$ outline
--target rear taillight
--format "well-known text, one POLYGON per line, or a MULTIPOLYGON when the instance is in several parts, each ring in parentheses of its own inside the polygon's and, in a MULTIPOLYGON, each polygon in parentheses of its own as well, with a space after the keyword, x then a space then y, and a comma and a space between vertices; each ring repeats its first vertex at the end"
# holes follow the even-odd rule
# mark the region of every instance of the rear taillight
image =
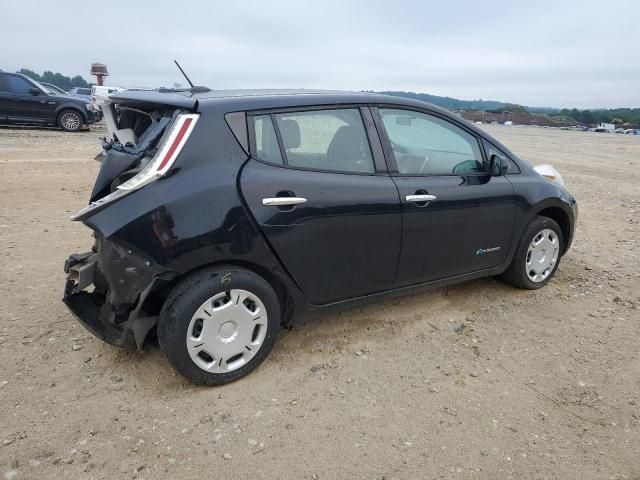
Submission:
POLYGON ((142 169, 138 174, 118 186, 116 190, 108 195, 93 202, 85 208, 71 216, 71 220, 81 220, 93 211, 122 197, 150 183, 166 174, 172 167, 187 141, 199 118, 198 114, 180 114, 176 118, 161 143, 155 155, 142 169))
POLYGON ((194 114, 183 114, 178 116, 156 154, 142 170, 136 175, 116 188, 121 190, 128 191, 135 190, 164 175, 173 165, 176 159, 180 153, 197 122, 199 116, 194 114))

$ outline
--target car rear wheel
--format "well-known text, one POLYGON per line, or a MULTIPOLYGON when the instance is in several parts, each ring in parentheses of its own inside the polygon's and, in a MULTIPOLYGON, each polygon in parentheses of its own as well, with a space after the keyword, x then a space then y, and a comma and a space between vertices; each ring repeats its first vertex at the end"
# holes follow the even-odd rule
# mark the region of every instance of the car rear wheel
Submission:
POLYGON ((537 289, 545 285, 555 273, 558 267, 563 249, 564 241, 561 229, 553 219, 538 215, 526 228, 515 255, 510 266, 502 276, 504 280, 513 285, 525 289, 537 289))
POLYGON ((81 114, 74 110, 63 110, 58 117, 58 126, 64 130, 70 132, 74 132, 79 131, 82 127, 83 123, 83 119, 81 114))
POLYGON ((266 358, 276 341, 280 325, 280 308, 278 299, 272 287, 261 277, 248 270, 237 267, 227 267, 204 270, 186 279, 176 286, 165 302, 158 323, 158 337, 160 346, 172 366, 181 374, 196 384, 219 385, 231 382, 253 371, 266 358))

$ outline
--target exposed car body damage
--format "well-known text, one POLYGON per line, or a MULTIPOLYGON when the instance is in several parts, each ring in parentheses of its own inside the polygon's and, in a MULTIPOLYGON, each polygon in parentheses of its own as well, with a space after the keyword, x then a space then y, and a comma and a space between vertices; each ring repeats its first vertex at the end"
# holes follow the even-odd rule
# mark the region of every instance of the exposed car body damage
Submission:
POLYGON ((142 314, 141 307, 154 287, 160 282, 170 280, 172 275, 129 250, 113 242, 106 241, 97 233, 95 250, 77 256, 78 262, 70 258, 65 265, 65 271, 70 274, 65 287, 64 301, 92 332, 102 339, 115 345, 133 348, 135 343, 140 349, 148 330, 155 325, 155 315, 150 316, 142 314), (85 291, 87 281, 74 274, 84 268, 90 268, 92 292, 85 291))
MULTIPOLYGON (((501 273, 508 267, 525 226, 542 210, 556 217, 566 231, 565 250, 570 246, 577 213, 576 201, 562 188, 536 174, 531 166, 485 133, 441 109, 410 100, 367 94, 296 92, 220 92, 200 93, 119 92, 110 97, 121 113, 111 128, 114 137, 104 143, 104 159, 90 199, 91 205, 74 217, 94 231, 95 245, 91 252, 70 257, 65 268, 68 275, 64 301, 81 322, 99 337, 112 344, 132 348, 141 348, 148 333, 153 329, 162 305, 172 287, 189 273, 211 266, 231 264, 244 267, 267 279, 278 295, 286 324, 309 313, 364 302, 374 298, 501 273), (499 177, 459 176, 454 180, 434 179, 432 188, 446 190, 463 185, 462 193, 436 204, 426 222, 442 222, 453 208, 460 209, 459 221, 477 225, 479 208, 506 203, 494 211, 508 218, 501 244, 489 236, 476 246, 461 241, 455 227, 444 232, 444 243, 464 247, 477 267, 469 271, 423 281, 399 278, 402 250, 419 246, 401 242, 400 230, 407 207, 401 205, 400 196, 416 190, 410 177, 393 178, 393 164, 387 167, 384 142, 373 145, 376 171, 365 177, 343 175, 337 183, 327 184, 331 173, 288 169, 251 159, 246 117, 257 111, 356 104, 366 118, 374 118, 376 106, 390 105, 431 112, 498 146, 519 168, 516 174, 499 177), (137 175, 166 148, 167 137, 174 134, 176 122, 193 115, 199 118, 170 171, 143 187, 125 191, 120 188, 137 175), (315 204, 299 204, 292 216, 277 208, 263 209, 262 199, 286 190, 285 179, 295 180, 306 197, 318 199, 315 204), (339 242, 347 236, 370 242, 368 254, 358 257, 361 265, 370 267, 367 275, 349 270, 339 242), (319 277, 313 269, 297 269, 302 265, 330 265, 334 272, 342 266, 349 275, 319 277), (357 278, 360 286, 335 295, 330 287, 346 286, 357 278), (491 195, 481 204, 473 192, 482 188, 491 195), (359 193, 351 197, 355 179, 362 180, 359 193), (299 252, 292 256, 289 246, 298 244, 299 252), (358 231, 358 220, 370 231, 358 231), (128 132, 118 139, 118 130, 128 132)), ((433 268, 445 270, 448 258, 435 258, 433 268)), ((367 126, 369 136, 377 132, 372 120, 367 126)), ((402 259, 409 272, 411 258, 402 259)), ((358 253, 362 246, 354 244, 352 252, 358 253)))

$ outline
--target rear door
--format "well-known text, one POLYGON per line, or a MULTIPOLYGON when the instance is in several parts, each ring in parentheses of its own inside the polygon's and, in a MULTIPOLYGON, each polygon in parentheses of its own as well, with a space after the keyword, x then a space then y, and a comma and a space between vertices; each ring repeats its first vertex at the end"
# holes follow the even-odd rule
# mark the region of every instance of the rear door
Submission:
POLYGON ((398 192, 386 169, 380 145, 369 109, 356 106, 262 113, 248 116, 252 158, 243 169, 241 176, 242 193, 254 217, 288 272, 313 304, 321 305, 385 290, 392 287, 400 251, 401 219, 398 192))
POLYGON ((397 287, 438 280, 495 267, 505 261, 511 241, 515 210, 513 186, 505 176, 490 176, 487 161, 477 135, 444 117, 424 112, 394 108, 380 108, 374 110, 390 162, 391 176, 397 184, 402 204, 403 224, 402 252, 396 283, 397 287))

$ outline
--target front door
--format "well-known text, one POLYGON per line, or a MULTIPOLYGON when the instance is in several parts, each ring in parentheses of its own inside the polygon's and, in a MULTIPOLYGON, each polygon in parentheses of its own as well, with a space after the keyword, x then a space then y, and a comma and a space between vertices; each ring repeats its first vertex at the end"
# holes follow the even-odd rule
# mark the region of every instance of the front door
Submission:
POLYGON ((8 117, 9 109, 11 105, 13 95, 9 92, 7 84, 5 80, 5 75, 0 74, 0 122, 5 122, 8 117))
POLYGON ((6 75, 5 80, 9 93, 6 103, 7 107, 7 117, 11 121, 30 123, 47 123, 53 120, 55 108, 57 104, 55 97, 49 95, 22 77, 17 75, 6 75), (34 94, 35 90, 39 90, 39 94, 34 94))
POLYGON ((241 190, 248 207, 277 255, 294 280, 313 304, 322 305, 389 289, 393 286, 400 251, 401 229, 400 205, 397 190, 384 165, 378 137, 366 134, 374 129, 364 127, 363 119, 370 121, 369 109, 342 108, 267 114, 249 117, 252 157, 241 173, 241 190))
POLYGON ((394 164, 392 176, 398 188, 402 204, 403 226, 402 252, 395 286, 404 286, 442 279, 495 267, 505 261, 511 241, 515 211, 513 187, 506 176, 491 176, 477 136, 445 118, 416 111, 378 108, 381 129, 386 131, 388 150, 394 164))

